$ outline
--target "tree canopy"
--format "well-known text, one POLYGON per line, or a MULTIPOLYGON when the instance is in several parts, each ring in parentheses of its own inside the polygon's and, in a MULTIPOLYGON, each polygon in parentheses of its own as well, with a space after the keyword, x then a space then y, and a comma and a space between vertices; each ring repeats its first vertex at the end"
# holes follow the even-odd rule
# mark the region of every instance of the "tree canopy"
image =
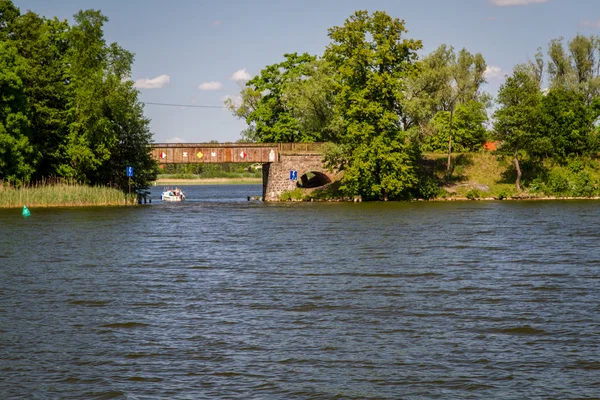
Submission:
POLYGON ((149 121, 144 117, 142 104, 138 101, 138 93, 129 78, 134 55, 115 43, 107 44, 104 39, 103 26, 109 21, 100 11, 92 10, 81 11, 74 15, 74 23, 44 18, 30 11, 24 14, 9 0, 0 0, 0 180, 16 183, 51 177, 64 177, 91 184, 110 184, 126 188, 125 166, 133 166, 137 172, 133 182, 136 190, 144 190, 156 176, 157 167, 151 159, 149 151, 152 135, 149 130, 149 121))

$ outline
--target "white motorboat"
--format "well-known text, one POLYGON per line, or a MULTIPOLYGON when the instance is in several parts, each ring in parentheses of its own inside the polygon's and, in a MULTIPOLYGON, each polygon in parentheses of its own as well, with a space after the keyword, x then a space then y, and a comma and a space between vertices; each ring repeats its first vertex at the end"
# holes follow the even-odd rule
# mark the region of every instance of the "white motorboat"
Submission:
POLYGON ((165 202, 176 202, 185 200, 185 196, 182 191, 178 188, 174 188, 176 189, 165 189, 165 190, 161 195, 161 200, 165 202))

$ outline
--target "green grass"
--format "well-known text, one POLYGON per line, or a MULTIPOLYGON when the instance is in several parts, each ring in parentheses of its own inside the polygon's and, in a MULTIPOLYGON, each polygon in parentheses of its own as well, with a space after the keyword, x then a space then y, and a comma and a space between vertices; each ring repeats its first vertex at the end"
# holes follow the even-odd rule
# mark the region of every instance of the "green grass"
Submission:
POLYGON ((499 198, 506 198, 516 193, 514 181, 510 181, 506 178, 510 165, 502 156, 487 153, 461 153, 452 155, 451 174, 447 174, 446 166, 447 162, 447 155, 429 153, 424 155, 423 162, 430 175, 446 193, 441 197, 475 198, 476 193, 482 198, 492 197, 499 198), (490 189, 485 191, 481 188, 486 187, 490 189))
POLYGON ((19 208, 26 204, 29 207, 50 207, 73 206, 107 206, 135 204, 135 196, 130 197, 124 194, 121 190, 113 188, 97 186, 95 187, 74 183, 65 182, 52 184, 44 183, 19 187, 18 188, 6 185, 0 185, 0 208, 19 208))

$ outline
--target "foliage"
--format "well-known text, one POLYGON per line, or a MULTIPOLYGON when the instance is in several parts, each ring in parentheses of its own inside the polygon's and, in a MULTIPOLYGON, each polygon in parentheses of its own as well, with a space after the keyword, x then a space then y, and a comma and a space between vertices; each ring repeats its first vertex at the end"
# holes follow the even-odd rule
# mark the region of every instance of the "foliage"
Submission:
POLYGON ((134 166, 133 188, 142 193, 156 176, 157 167, 151 158, 148 146, 152 140, 148 121, 144 116, 137 92, 129 78, 134 55, 115 44, 106 44, 103 35, 103 26, 109 20, 97 10, 78 11, 71 26, 65 21, 43 18, 30 11, 22 15, 10 0, 0 0, 0 126, 0 179, 15 182, 54 176, 65 177, 94 185, 109 183, 126 190, 129 181, 125 176, 125 166, 134 166))
POLYGON ((546 152, 561 160, 565 160, 570 154, 583 155, 591 151, 598 150, 594 139, 591 134, 594 130, 594 123, 598 115, 592 107, 586 106, 584 93, 567 89, 563 87, 559 87, 550 90, 543 98, 541 104, 541 110, 543 118, 543 131, 542 135, 547 141, 546 152))
POLYGON ((518 150, 535 151, 534 145, 540 137, 541 125, 541 112, 540 108, 541 96, 539 84, 524 67, 517 67, 514 72, 501 87, 498 96, 498 102, 500 107, 495 114, 496 121, 494 127, 499 139, 504 141, 500 151, 513 153, 515 165, 518 173, 516 183, 517 191, 521 191, 520 184, 521 173, 518 161, 518 150))
POLYGON ((480 198, 481 196, 479 191, 475 189, 470 189, 466 194, 466 198, 470 200, 475 200, 480 198))
POLYGON ((340 122, 334 109, 335 95, 337 87, 333 75, 333 71, 330 65, 324 60, 317 60, 301 66, 301 78, 290 81, 284 85, 284 91, 282 98, 292 117, 296 119, 301 136, 301 141, 326 142, 336 140, 340 122))
POLYGON ((10 182, 16 182, 27 181, 30 177, 34 170, 31 161, 32 148, 29 141, 30 123, 28 117, 28 108, 25 93, 25 85, 22 79, 24 68, 23 58, 19 56, 16 47, 9 42, 0 42, 0 177, 10 182))
POLYGON ((304 199, 305 195, 303 190, 299 188, 296 188, 296 189, 285 191, 279 196, 280 201, 300 201, 304 199))
POLYGON ((291 113, 284 99, 285 87, 303 78, 306 64, 313 63, 317 58, 306 53, 300 55, 293 53, 284 55, 285 59, 283 62, 267 66, 261 73, 246 83, 246 87, 240 93, 241 103, 237 104, 231 99, 226 100, 226 104, 236 117, 245 119, 250 128, 245 133, 246 138, 252 141, 276 143, 281 142, 292 142, 315 141, 316 137, 304 134, 300 129, 300 122, 291 113))
POLYGON ((371 15, 366 11, 358 11, 341 26, 329 28, 329 36, 332 41, 325 51, 325 58, 335 70, 334 78, 337 83, 336 109, 343 122, 337 140, 348 153, 338 167, 345 171, 340 190, 349 195, 360 195, 367 200, 405 199, 418 182, 417 165, 419 156, 418 149, 403 130, 400 122, 405 79, 414 69, 414 63, 422 42, 403 38, 405 31, 404 22, 390 17, 386 13, 377 11, 371 15))
POLYGON ((445 191, 441 188, 436 180, 422 173, 416 190, 416 197, 423 199, 434 199, 438 197, 442 197, 445 191))
MULTIPOLYGON (((487 132, 483 124, 487 121, 486 105, 479 101, 471 100, 464 104, 458 104, 454 114, 452 143, 453 141, 453 150, 457 152, 471 152, 480 150, 487 139, 487 132)), ((425 137, 422 146, 424 152, 443 152, 447 151, 450 131, 450 112, 446 111, 439 111, 432 120, 432 123, 435 134, 425 137)))

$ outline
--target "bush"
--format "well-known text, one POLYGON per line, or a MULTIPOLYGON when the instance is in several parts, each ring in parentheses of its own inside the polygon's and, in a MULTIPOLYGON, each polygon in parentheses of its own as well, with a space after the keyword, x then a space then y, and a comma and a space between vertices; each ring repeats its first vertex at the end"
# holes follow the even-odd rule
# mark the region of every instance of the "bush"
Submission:
POLYGON ((443 190, 441 189, 436 181, 430 178, 423 178, 419 183, 417 190, 417 197, 425 199, 433 199, 442 195, 443 190))
POLYGON ((536 185, 531 186, 541 186, 547 195, 582 197, 591 197, 598 194, 598 190, 597 177, 593 168, 587 164, 585 160, 572 159, 566 167, 554 167, 548 174, 544 184, 541 179, 534 181, 536 185))
POLYGON ((279 200, 282 201, 300 201, 304 199, 304 192, 302 189, 296 188, 296 189, 289 191, 285 191, 280 195, 279 200))
POLYGON ((508 190, 509 189, 504 189, 499 192, 497 196, 498 200, 504 200, 512 196, 513 195, 512 191, 508 190))
POLYGON ((466 194, 466 198, 470 200, 475 200, 480 198, 480 194, 478 190, 472 189, 473 190, 469 190, 466 194))
POLYGON ((568 194, 569 190, 569 181, 568 172, 561 168, 556 168, 548 173, 548 178, 546 184, 546 192, 551 194, 558 195, 563 195, 568 194))

